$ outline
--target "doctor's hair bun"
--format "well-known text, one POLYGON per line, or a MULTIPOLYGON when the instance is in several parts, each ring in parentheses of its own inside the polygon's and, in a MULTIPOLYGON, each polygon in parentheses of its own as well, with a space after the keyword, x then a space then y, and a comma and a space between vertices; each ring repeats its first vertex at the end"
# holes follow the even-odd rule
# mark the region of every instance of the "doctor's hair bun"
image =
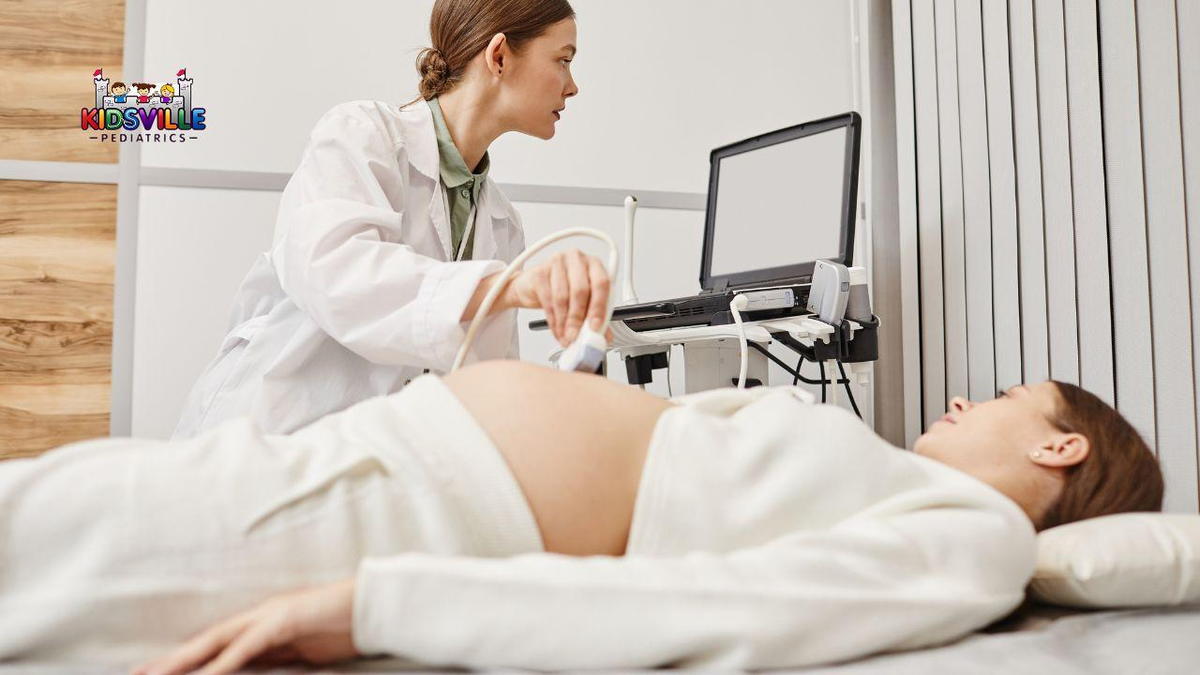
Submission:
POLYGON ((424 48, 417 57, 417 69, 421 76, 421 81, 419 85, 421 95, 424 99, 428 100, 436 96, 446 89, 451 80, 451 68, 440 51, 435 48, 424 48))
POLYGON ((420 96, 400 107, 406 107, 423 99, 427 101, 453 88, 465 75, 470 64, 498 34, 503 34, 509 54, 521 54, 528 42, 542 35, 555 23, 576 17, 569 0, 435 0, 430 16, 430 42, 437 47, 424 48, 417 56, 416 67, 421 79, 419 85, 420 96))

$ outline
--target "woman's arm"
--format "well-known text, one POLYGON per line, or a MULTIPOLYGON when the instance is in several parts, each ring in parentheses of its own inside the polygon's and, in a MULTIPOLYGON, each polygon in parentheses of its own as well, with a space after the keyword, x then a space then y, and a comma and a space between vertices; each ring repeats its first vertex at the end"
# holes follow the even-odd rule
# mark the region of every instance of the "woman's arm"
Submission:
POLYGON ((255 656, 283 653, 319 664, 354 656, 387 653, 434 665, 551 670, 670 666, 721 669, 792 668, 857 658, 882 651, 919 648, 951 641, 998 619, 1019 604, 1035 560, 1033 531, 1023 517, 972 503, 969 497, 942 489, 917 500, 907 497, 891 511, 853 518, 829 530, 799 532, 753 548, 718 553, 698 551, 677 557, 578 557, 536 552, 500 559, 410 553, 363 560, 356 579, 276 598, 205 632, 147 672, 176 674, 213 659, 203 674, 231 672, 255 656))
POLYGON ((500 560, 415 553, 363 560, 355 583, 353 634, 356 649, 365 654, 391 653, 433 664, 547 669, 640 668, 667 665, 729 669, 795 667, 856 658, 880 651, 923 647, 955 639, 999 618, 1019 604, 1033 564, 1033 535, 995 511, 947 503, 884 516, 855 518, 831 530, 800 532, 758 547, 722 553, 696 551, 680 557, 574 557, 534 552, 500 560))

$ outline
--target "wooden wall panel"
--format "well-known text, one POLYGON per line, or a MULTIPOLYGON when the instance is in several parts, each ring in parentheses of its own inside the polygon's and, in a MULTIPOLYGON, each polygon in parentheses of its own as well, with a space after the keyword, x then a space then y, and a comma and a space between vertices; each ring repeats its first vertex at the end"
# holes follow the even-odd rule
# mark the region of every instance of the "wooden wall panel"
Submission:
POLYGON ((117 161, 118 144, 89 140, 87 133, 79 129, 80 108, 95 106, 92 73, 100 66, 112 82, 122 79, 124 19, 124 0, 0 0, 0 159, 97 162, 112 163, 117 161))
POLYGON ((108 435, 109 399, 111 377, 112 309, 116 207, 116 185, 0 181, 0 459, 37 454, 47 449, 78 440, 108 435))

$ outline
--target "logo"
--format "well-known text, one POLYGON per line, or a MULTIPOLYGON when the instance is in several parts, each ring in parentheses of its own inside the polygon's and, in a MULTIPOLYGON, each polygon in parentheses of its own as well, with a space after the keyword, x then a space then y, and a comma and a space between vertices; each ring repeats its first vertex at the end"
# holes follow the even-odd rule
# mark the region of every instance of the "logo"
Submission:
POLYGON ((176 86, 168 83, 159 86, 145 82, 111 82, 103 76, 102 67, 93 72, 95 107, 81 109, 81 130, 95 132, 88 138, 106 142, 181 142, 199 137, 195 133, 205 130, 205 109, 192 106, 192 79, 186 76, 186 67, 176 73, 176 86))

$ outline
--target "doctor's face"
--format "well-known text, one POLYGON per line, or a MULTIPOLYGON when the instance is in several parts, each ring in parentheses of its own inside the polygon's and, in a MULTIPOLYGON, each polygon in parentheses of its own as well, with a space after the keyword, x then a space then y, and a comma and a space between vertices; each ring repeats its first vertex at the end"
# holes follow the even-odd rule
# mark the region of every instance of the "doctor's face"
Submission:
POLYGON ((560 113, 567 104, 567 99, 577 94, 578 90, 570 70, 576 47, 576 22, 572 19, 566 19, 552 25, 539 37, 526 43, 520 54, 512 55, 510 64, 506 69, 506 88, 504 106, 509 128, 539 138, 548 139, 554 136, 560 113))

